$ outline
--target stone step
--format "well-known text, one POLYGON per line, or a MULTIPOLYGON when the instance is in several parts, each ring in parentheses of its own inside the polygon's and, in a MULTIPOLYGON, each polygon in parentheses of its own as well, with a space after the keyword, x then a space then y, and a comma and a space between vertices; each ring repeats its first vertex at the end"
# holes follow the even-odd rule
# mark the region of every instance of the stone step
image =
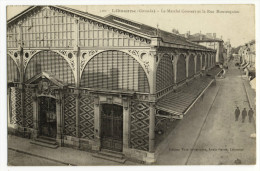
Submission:
POLYGON ((53 145, 55 144, 48 144, 43 142, 37 141, 30 141, 31 144, 39 145, 40 146, 54 149, 58 148, 58 145, 57 144, 53 145))
POLYGON ((116 162, 124 164, 126 160, 125 158, 120 158, 113 156, 115 154, 110 155, 112 154, 107 155, 107 151, 106 153, 98 152, 100 153, 96 153, 92 155, 94 157, 103 159, 116 162))
POLYGON ((54 138, 49 137, 41 135, 41 136, 38 137, 41 139, 43 139, 51 141, 56 141, 56 139, 54 138))
POLYGON ((53 145, 57 145, 56 141, 54 140, 50 140, 39 138, 37 138, 34 140, 40 142, 53 145))
POLYGON ((110 150, 106 149, 102 149, 99 153, 104 155, 111 156, 116 158, 123 159, 124 157, 124 155, 122 153, 110 150))

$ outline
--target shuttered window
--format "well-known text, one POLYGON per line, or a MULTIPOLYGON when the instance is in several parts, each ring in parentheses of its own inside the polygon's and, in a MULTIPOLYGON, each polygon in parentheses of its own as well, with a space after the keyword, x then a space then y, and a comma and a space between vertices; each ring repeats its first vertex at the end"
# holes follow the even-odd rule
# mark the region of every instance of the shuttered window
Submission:
POLYGON ((40 73, 44 71, 53 73, 57 77, 65 83, 72 86, 75 85, 75 82, 72 70, 67 62, 63 57, 56 53, 51 51, 41 51, 41 52, 35 55, 29 62, 26 68, 25 73, 25 81, 40 73))
POLYGON ((100 53, 96 56, 92 58, 86 66, 82 74, 80 86, 82 87, 91 88, 95 88, 113 90, 135 91, 142 92, 149 92, 148 80, 144 71, 140 64, 133 58, 127 54, 123 52, 111 50, 100 53))

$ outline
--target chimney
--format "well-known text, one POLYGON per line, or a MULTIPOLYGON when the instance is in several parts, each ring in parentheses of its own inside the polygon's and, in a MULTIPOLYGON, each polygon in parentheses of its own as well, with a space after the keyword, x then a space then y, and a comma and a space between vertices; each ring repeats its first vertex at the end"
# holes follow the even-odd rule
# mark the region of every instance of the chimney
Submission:
POLYGON ((213 33, 213 38, 216 39, 216 33, 213 33))
POLYGON ((202 35, 200 30, 199 39, 202 40, 202 35))
POLYGON ((189 38, 190 34, 190 31, 187 31, 186 35, 185 33, 185 38, 189 38))

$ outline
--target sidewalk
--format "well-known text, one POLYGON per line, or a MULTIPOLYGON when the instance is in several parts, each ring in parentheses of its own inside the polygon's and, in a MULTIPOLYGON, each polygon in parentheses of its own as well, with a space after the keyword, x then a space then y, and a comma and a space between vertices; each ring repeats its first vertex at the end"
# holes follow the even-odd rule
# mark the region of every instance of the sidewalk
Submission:
MULTIPOLYGON (((252 108, 254 112, 253 118, 253 122, 256 129, 256 122, 255 124, 256 120, 255 122, 256 118, 256 91, 255 93, 254 89, 251 88, 250 82, 247 77, 242 77, 241 75, 241 79, 242 79, 245 90, 249 104, 249 107, 253 107, 252 108)), ((241 74, 241 71, 240 72, 241 74)))
POLYGON ((52 149, 43 147, 36 145, 30 143, 30 139, 21 138, 16 136, 10 135, 8 135, 8 149, 14 151, 16 151, 22 153, 27 154, 45 159, 49 159, 50 160, 68 165, 87 166, 103 166, 107 165, 111 166, 120 165, 139 165, 136 163, 134 163, 130 161, 127 161, 123 164, 111 161, 101 159, 93 157, 92 153, 64 147, 60 147, 56 149, 52 149))

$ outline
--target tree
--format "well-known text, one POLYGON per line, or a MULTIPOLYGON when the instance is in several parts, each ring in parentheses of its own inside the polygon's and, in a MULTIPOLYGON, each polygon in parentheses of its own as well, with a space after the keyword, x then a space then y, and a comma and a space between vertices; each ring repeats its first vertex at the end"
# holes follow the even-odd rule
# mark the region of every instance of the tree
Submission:
POLYGON ((173 28, 172 31, 173 33, 178 34, 179 34, 179 31, 177 29, 173 28))

